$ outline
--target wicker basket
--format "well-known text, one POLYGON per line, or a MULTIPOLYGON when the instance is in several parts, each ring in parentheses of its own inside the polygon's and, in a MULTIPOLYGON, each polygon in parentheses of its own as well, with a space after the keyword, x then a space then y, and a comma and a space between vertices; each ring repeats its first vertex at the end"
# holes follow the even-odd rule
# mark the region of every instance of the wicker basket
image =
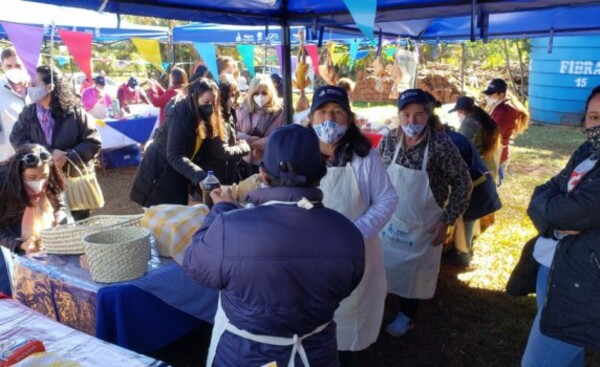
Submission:
POLYGON ((146 273, 148 261, 150 260, 150 233, 148 229, 139 227, 122 227, 120 228, 114 228, 89 235, 83 239, 83 245, 92 276, 93 280, 97 282, 107 283, 120 282, 138 278, 146 273))
POLYGON ((142 219, 143 215, 126 215, 122 216, 110 215, 100 215, 91 217, 86 219, 41 231, 41 240, 47 253, 67 255, 71 254, 76 255, 84 253, 82 241, 85 236, 113 227, 139 227, 142 219))

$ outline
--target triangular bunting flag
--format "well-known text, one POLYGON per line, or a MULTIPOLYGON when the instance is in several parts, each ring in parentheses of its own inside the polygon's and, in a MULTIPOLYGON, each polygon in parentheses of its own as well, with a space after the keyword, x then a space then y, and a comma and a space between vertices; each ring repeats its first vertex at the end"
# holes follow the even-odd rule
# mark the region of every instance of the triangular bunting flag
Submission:
POLYGON ((43 38, 43 27, 18 24, 7 22, 0 22, 5 30, 19 57, 23 63, 33 81, 36 75, 36 69, 38 64, 43 38))
POLYGON ((305 45, 304 47, 306 51, 309 55, 310 56, 313 67, 315 74, 318 74, 318 68, 320 60, 319 59, 319 54, 317 45, 309 44, 311 45, 305 45))
POLYGON ((251 44, 238 44, 237 49, 241 56, 243 61, 251 76, 253 77, 255 76, 254 57, 255 45, 251 44))
POLYGON ((367 39, 373 39, 374 37, 373 29, 377 10, 377 0, 344 0, 345 5, 352 16, 357 26, 365 36, 367 39))
POLYGON ((143 58, 154 66, 163 73, 165 71, 163 67, 159 41, 158 40, 135 38, 131 38, 136 48, 143 58))
POLYGON ((217 59, 216 46, 213 44, 207 43, 203 43, 193 42, 194 47, 198 53, 213 76, 216 82, 219 83, 219 76, 217 63, 217 59))
POLYGON ((63 30, 59 28, 58 33, 62 40, 73 57, 76 63, 90 81, 92 78, 92 67, 91 63, 92 41, 92 34, 88 33, 63 30))

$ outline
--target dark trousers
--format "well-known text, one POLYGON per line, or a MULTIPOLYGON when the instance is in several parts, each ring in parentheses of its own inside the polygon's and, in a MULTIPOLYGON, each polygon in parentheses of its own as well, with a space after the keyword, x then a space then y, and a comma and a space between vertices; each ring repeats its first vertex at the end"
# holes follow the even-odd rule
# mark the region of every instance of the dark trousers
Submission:
POLYGON ((412 319, 414 319, 416 316, 420 302, 420 300, 418 299, 412 299, 400 297, 401 299, 400 311, 406 316, 412 319))

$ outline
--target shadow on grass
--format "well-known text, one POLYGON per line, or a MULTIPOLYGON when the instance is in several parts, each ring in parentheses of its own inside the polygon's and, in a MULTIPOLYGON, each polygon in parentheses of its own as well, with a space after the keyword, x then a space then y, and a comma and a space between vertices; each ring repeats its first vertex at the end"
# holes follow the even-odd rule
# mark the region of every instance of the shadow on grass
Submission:
POLYGON ((535 314, 535 299, 531 297, 513 298, 500 291, 471 288, 458 279, 461 269, 443 264, 435 299, 422 302, 415 324, 415 328, 401 338, 395 338, 386 334, 384 328, 395 318, 399 305, 399 298, 388 294, 385 314, 381 332, 377 343, 359 355, 359 366, 515 366, 519 364, 522 352, 525 346, 530 326, 535 314))

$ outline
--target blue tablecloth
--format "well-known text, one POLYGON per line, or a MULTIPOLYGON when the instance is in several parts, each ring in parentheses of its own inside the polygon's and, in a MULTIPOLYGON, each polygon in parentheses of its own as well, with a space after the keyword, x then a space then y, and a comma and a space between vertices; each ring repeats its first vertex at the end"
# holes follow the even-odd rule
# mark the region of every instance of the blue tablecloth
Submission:
POLYGON ((79 256, 40 255, 30 257, 24 256, 15 258, 15 298, 26 305, 66 325, 137 352, 144 353, 158 349, 170 343, 206 322, 213 323, 219 292, 201 286, 185 274, 179 265, 171 259, 159 258, 153 248, 146 275, 138 279, 128 282, 109 284, 96 283, 92 279, 89 271, 81 267, 79 256))

